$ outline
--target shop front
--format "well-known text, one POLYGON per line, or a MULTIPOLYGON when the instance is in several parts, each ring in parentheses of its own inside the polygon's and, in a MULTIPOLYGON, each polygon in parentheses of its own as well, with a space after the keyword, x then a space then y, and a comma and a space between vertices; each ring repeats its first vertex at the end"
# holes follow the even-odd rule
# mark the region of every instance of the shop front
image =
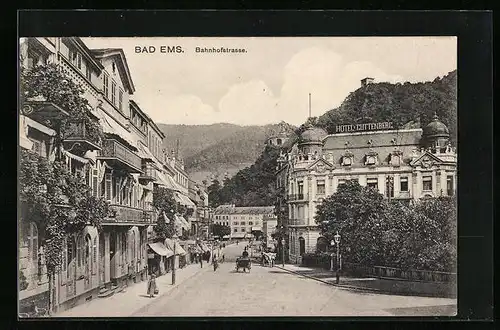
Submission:
POLYGON ((147 243, 148 248, 147 252, 148 260, 148 275, 155 274, 156 276, 160 276, 164 274, 170 270, 169 268, 168 260, 175 254, 170 249, 160 242, 154 243, 147 243))

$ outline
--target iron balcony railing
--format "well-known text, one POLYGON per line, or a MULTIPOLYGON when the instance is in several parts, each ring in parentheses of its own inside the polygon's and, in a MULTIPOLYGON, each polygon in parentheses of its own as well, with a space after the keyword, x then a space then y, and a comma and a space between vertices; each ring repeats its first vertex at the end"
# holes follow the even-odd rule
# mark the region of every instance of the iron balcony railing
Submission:
POLYGON ((291 226, 302 226, 306 225, 306 219, 298 219, 294 218, 296 219, 289 219, 288 221, 288 225, 291 226))
POLYGON ((152 210, 149 210, 122 205, 116 204, 111 204, 110 207, 112 211, 110 215, 105 222, 108 223, 139 223, 150 224, 154 223, 155 217, 152 210))
POLYGON ((153 167, 151 165, 147 164, 142 166, 142 173, 139 178, 149 178, 154 180, 158 180, 157 170, 153 167))
POLYGON ((87 126, 84 122, 71 122, 66 125, 65 131, 65 140, 84 140, 89 141, 94 144, 100 146, 101 142, 97 133, 93 133, 87 126))
POLYGON ((128 149, 116 140, 112 139, 106 139, 103 144, 103 148, 101 154, 101 158, 114 158, 134 169, 141 172, 142 165, 141 158, 128 149))

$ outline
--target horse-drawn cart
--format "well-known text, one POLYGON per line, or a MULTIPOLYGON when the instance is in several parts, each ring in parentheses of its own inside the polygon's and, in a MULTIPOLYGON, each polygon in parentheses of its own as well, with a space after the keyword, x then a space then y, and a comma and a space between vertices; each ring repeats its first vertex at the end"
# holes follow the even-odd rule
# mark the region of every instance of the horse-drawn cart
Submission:
POLYGON ((250 273, 251 265, 251 261, 249 257, 241 257, 236 259, 236 270, 238 273, 240 269, 244 269, 243 270, 245 273, 247 269, 250 273))

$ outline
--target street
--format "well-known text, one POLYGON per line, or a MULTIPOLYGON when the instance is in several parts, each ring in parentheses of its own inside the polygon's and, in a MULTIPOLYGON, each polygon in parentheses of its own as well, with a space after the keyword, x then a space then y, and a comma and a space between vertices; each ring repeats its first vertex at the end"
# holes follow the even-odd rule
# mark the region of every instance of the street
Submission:
POLYGON ((221 264, 218 270, 214 272, 213 266, 190 280, 183 283, 167 294, 158 297, 150 304, 136 312, 133 316, 392 316, 403 315, 407 316, 450 314, 454 308, 449 306, 451 299, 384 295, 353 292, 331 286, 275 268, 263 267, 254 262, 250 273, 235 272, 235 257, 241 255, 246 243, 239 244, 226 247, 224 251, 226 262, 221 264))

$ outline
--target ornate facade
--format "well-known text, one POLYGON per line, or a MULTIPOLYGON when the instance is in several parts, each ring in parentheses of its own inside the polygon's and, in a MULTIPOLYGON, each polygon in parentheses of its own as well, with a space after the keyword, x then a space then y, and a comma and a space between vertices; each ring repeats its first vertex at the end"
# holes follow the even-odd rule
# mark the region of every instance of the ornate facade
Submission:
POLYGON ((420 198, 443 196, 454 196, 456 188, 456 174, 457 156, 456 149, 450 145, 448 128, 436 117, 423 129, 409 129, 369 131, 333 134, 329 135, 321 128, 310 126, 304 131, 296 144, 285 154, 280 157, 277 173, 277 187, 283 195, 278 199, 285 211, 278 225, 284 227, 288 237, 289 257, 291 262, 300 263, 303 253, 316 251, 320 233, 315 222, 316 207, 328 196, 336 192, 339 185, 349 180, 357 180, 362 186, 370 186, 376 189, 387 198, 411 201, 420 198))

